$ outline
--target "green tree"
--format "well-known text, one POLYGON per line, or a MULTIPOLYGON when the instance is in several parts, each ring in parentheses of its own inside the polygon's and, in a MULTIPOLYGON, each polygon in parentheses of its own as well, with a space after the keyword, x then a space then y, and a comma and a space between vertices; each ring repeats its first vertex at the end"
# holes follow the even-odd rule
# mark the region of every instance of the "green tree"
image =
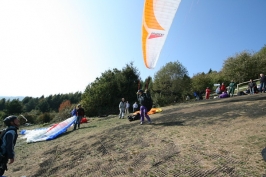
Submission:
POLYGON ((45 99, 41 99, 38 104, 37 107, 37 109, 44 113, 47 112, 51 111, 50 110, 49 104, 48 103, 45 99))
POLYGON ((192 87, 193 91, 205 92, 206 87, 209 87, 211 90, 213 86, 213 82, 211 80, 210 74, 205 74, 204 72, 196 74, 192 78, 192 87))
MULTIPOLYGON (((29 112, 34 109, 35 109, 35 108, 37 104, 37 100, 35 99, 30 99, 28 102, 23 105, 23 113, 24 112, 29 112)), ((21 103, 23 104, 23 102, 21 103)))
POLYGON ((109 70, 105 71, 101 76, 87 86, 82 96, 82 104, 86 112, 86 115, 93 116, 97 115, 110 114, 118 114, 118 105, 122 97, 129 101, 134 100, 135 102, 136 96, 136 92, 138 88, 139 73, 137 69, 133 65, 132 63, 126 65, 121 71, 117 69, 109 70))
POLYGON ((0 110, 4 110, 5 109, 6 99, 4 98, 3 97, 0 101, 0 110))
POLYGON ((53 119, 51 115, 48 113, 45 113, 41 114, 38 118, 38 122, 43 123, 48 123, 53 119))
POLYGON ((235 80, 235 82, 242 82, 250 80, 248 79, 253 79, 258 77, 258 60, 254 59, 254 58, 251 53, 245 51, 235 55, 234 57, 230 57, 226 60, 224 62, 223 66, 222 71, 221 71, 227 80, 235 80))
POLYGON ((21 102, 17 99, 13 99, 12 101, 8 102, 7 107, 7 113, 11 115, 12 114, 20 114, 22 111, 22 106, 21 102))
POLYGON ((260 73, 262 73, 266 74, 266 44, 263 48, 252 56, 252 61, 256 62, 257 67, 256 70, 256 75, 257 73, 256 77, 255 77, 252 79, 258 78, 260 73))
POLYGON ((187 94, 187 88, 190 88, 190 80, 188 76, 188 73, 186 69, 180 62, 176 61, 177 62, 170 62, 168 63, 164 66, 155 74, 154 79, 153 86, 153 90, 155 93, 155 102, 160 105, 162 106, 166 104, 172 103, 175 101, 182 100, 183 96, 187 94))

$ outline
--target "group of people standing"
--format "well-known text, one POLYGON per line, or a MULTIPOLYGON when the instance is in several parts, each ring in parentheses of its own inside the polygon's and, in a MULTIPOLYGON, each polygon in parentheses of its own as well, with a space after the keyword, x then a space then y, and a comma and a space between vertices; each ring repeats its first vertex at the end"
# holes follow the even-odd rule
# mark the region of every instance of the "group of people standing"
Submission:
MULTIPOLYGON (((125 114, 129 114, 130 113, 129 109, 130 107, 130 103, 123 98, 122 98, 119 104, 119 118, 122 119, 124 118, 125 114)), ((133 113, 138 110, 138 106, 139 107, 137 103, 138 102, 135 102, 132 107, 133 107, 133 113)))
POLYGON ((248 84, 248 87, 246 93, 252 94, 260 92, 262 93, 263 92, 265 93, 266 82, 266 78, 264 74, 261 73, 260 76, 260 86, 259 91, 256 83, 257 82, 254 82, 251 78, 248 84))
MULTIPOLYGON (((245 93, 242 94, 252 94, 260 92, 262 93, 263 91, 265 94, 266 88, 266 79, 265 75, 261 73, 260 76, 259 81, 260 79, 260 88, 258 89, 256 82, 253 81, 253 79, 250 79, 250 81, 248 83, 247 89, 245 93)), ((231 80, 230 84, 228 86, 228 92, 223 82, 222 85, 217 87, 216 89, 216 93, 221 95, 218 96, 221 98, 222 98, 234 96, 234 92, 236 87, 234 80, 231 80)), ((206 93, 206 99, 209 99, 210 92, 210 88, 209 90, 207 86, 206 93)))
MULTIPOLYGON (((140 124, 142 125, 144 121, 144 116, 147 119, 150 124, 151 122, 151 120, 148 114, 147 114, 149 110, 147 109, 149 109, 145 103, 145 100, 147 96, 151 96, 146 92, 145 92, 142 90, 138 90, 137 94, 137 98, 140 105, 140 124)), ((130 105, 127 100, 126 103, 124 98, 122 98, 119 104, 119 119, 123 119, 125 115, 125 114, 129 114, 129 109, 130 105)), ((133 113, 137 111, 139 106, 137 102, 136 101, 133 105, 133 113)))

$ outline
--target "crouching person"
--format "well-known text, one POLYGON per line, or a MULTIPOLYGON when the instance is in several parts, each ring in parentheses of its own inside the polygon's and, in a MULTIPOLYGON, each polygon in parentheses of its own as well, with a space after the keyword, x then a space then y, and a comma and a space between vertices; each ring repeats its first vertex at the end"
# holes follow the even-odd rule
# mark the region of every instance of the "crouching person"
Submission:
POLYGON ((14 149, 16 142, 18 136, 17 131, 20 125, 20 124, 19 120, 17 116, 12 115, 10 116, 9 116, 4 119, 4 123, 7 127, 6 129, 2 131, 0 138, 1 143, 0 152, 0 176, 2 176, 7 169, 7 163, 10 164, 14 163, 15 155, 14 149))

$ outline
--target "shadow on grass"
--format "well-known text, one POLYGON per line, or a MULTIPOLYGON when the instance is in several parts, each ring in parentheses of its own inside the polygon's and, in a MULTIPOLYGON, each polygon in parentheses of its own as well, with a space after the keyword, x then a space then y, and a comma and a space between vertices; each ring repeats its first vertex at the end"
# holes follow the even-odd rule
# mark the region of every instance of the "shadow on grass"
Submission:
POLYGON ((236 96, 228 98, 216 99, 204 100, 203 102, 206 104, 215 104, 219 103, 218 104, 222 102, 226 103, 227 102, 234 102, 238 103, 236 102, 250 101, 254 101, 265 100, 266 94, 265 95, 263 94, 255 94, 253 95, 248 95, 236 96))
MULTIPOLYGON (((122 176, 195 176, 238 176, 237 166, 239 162, 234 156, 231 156, 229 152, 218 153, 212 150, 208 151, 203 150, 203 146, 196 147, 193 145, 187 147, 188 154, 182 155, 177 145, 171 142, 171 137, 152 135, 153 130, 159 130, 161 126, 196 126, 200 123, 209 124, 216 124, 220 121, 228 121, 243 116, 251 118, 258 118, 266 114, 265 102, 263 102, 266 96, 243 96, 244 98, 237 97, 220 100, 207 100, 201 105, 197 105, 197 110, 192 107, 178 108, 173 108, 163 112, 156 118, 150 117, 155 124, 150 124, 139 125, 139 121, 135 121, 128 124, 123 124, 119 119, 116 121, 122 124, 111 127, 98 134, 84 137, 76 137, 72 142, 68 142, 69 146, 61 145, 55 145, 41 155, 48 158, 39 163, 39 169, 33 176, 53 176, 64 170, 69 171, 67 176, 107 176, 111 177, 122 176), (213 164, 207 170, 203 165, 207 160, 213 164), (84 164, 85 169, 80 171, 79 167, 84 164), (154 144, 156 144, 156 148, 151 149, 154 144), (68 161, 63 161, 66 157, 68 161), (237 104, 243 101, 243 104, 237 104), (72 173, 69 169, 73 169, 72 173)), ((81 125, 81 129, 93 128, 97 126, 90 126, 86 127, 81 125)), ((69 131, 62 135, 65 135, 73 131, 69 131)))
POLYGON ((185 121, 175 121, 171 122, 166 122, 154 123, 150 125, 159 126, 184 126, 185 121))
POLYGON ((90 125, 92 126, 85 127, 81 127, 78 129, 85 129, 98 127, 95 125, 90 125))
MULTIPOLYGON (((208 124, 214 124, 218 121, 228 121, 234 119, 238 117, 243 116, 253 119, 259 118, 266 115, 266 109, 265 104, 266 94, 264 95, 259 95, 243 96, 244 98, 238 98, 236 97, 232 98, 228 98, 228 100, 222 101, 211 100, 200 105, 197 105, 197 108, 203 108, 201 109, 197 109, 193 110, 193 108, 189 107, 173 109, 168 110, 161 113, 162 115, 158 118, 156 120, 160 121, 162 126, 164 123, 162 122, 173 122, 169 125, 179 124, 177 123, 181 121, 185 121, 191 125, 196 124, 200 122, 203 123, 209 119, 208 124), (241 103, 242 104, 238 104, 238 102, 241 103), (191 109, 188 111, 186 110, 191 109)), ((164 124, 167 125, 169 124, 164 124)))

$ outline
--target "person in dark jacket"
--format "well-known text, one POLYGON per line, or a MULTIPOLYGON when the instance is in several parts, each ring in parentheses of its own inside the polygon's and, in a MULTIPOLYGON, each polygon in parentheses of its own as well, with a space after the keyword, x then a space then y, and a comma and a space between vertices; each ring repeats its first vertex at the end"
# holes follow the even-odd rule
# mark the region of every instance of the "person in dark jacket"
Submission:
POLYGON ((256 85, 251 78, 250 81, 248 85, 250 92, 250 94, 254 94, 255 93, 254 90, 255 92, 255 87, 256 85))
POLYGON ((17 139, 18 136, 17 131, 20 125, 20 124, 19 120, 17 116, 12 115, 10 116, 9 116, 4 119, 4 123, 7 127, 6 131, 2 138, 2 143, 0 153, 0 176, 2 176, 7 168, 7 163, 10 164, 11 164, 14 162, 15 158, 15 154, 14 149, 17 139))
POLYGON ((80 104, 78 104, 78 107, 76 111, 77 113, 76 112, 77 116, 77 119, 75 123, 74 124, 74 130, 76 130, 78 124, 78 130, 80 127, 80 123, 82 118, 84 117, 85 113, 84 109, 82 108, 80 104))
POLYGON ((265 75, 261 73, 260 76, 260 91, 262 94, 262 90, 265 94, 266 83, 266 79, 265 75))
POLYGON ((138 101, 139 99, 139 104, 141 105, 140 108, 140 114, 141 120, 140 124, 142 125, 144 121, 144 115, 150 124, 151 122, 151 120, 148 114, 147 113, 147 109, 145 103, 145 99, 144 101, 145 97, 145 94, 143 90, 138 90, 137 95, 138 101))

